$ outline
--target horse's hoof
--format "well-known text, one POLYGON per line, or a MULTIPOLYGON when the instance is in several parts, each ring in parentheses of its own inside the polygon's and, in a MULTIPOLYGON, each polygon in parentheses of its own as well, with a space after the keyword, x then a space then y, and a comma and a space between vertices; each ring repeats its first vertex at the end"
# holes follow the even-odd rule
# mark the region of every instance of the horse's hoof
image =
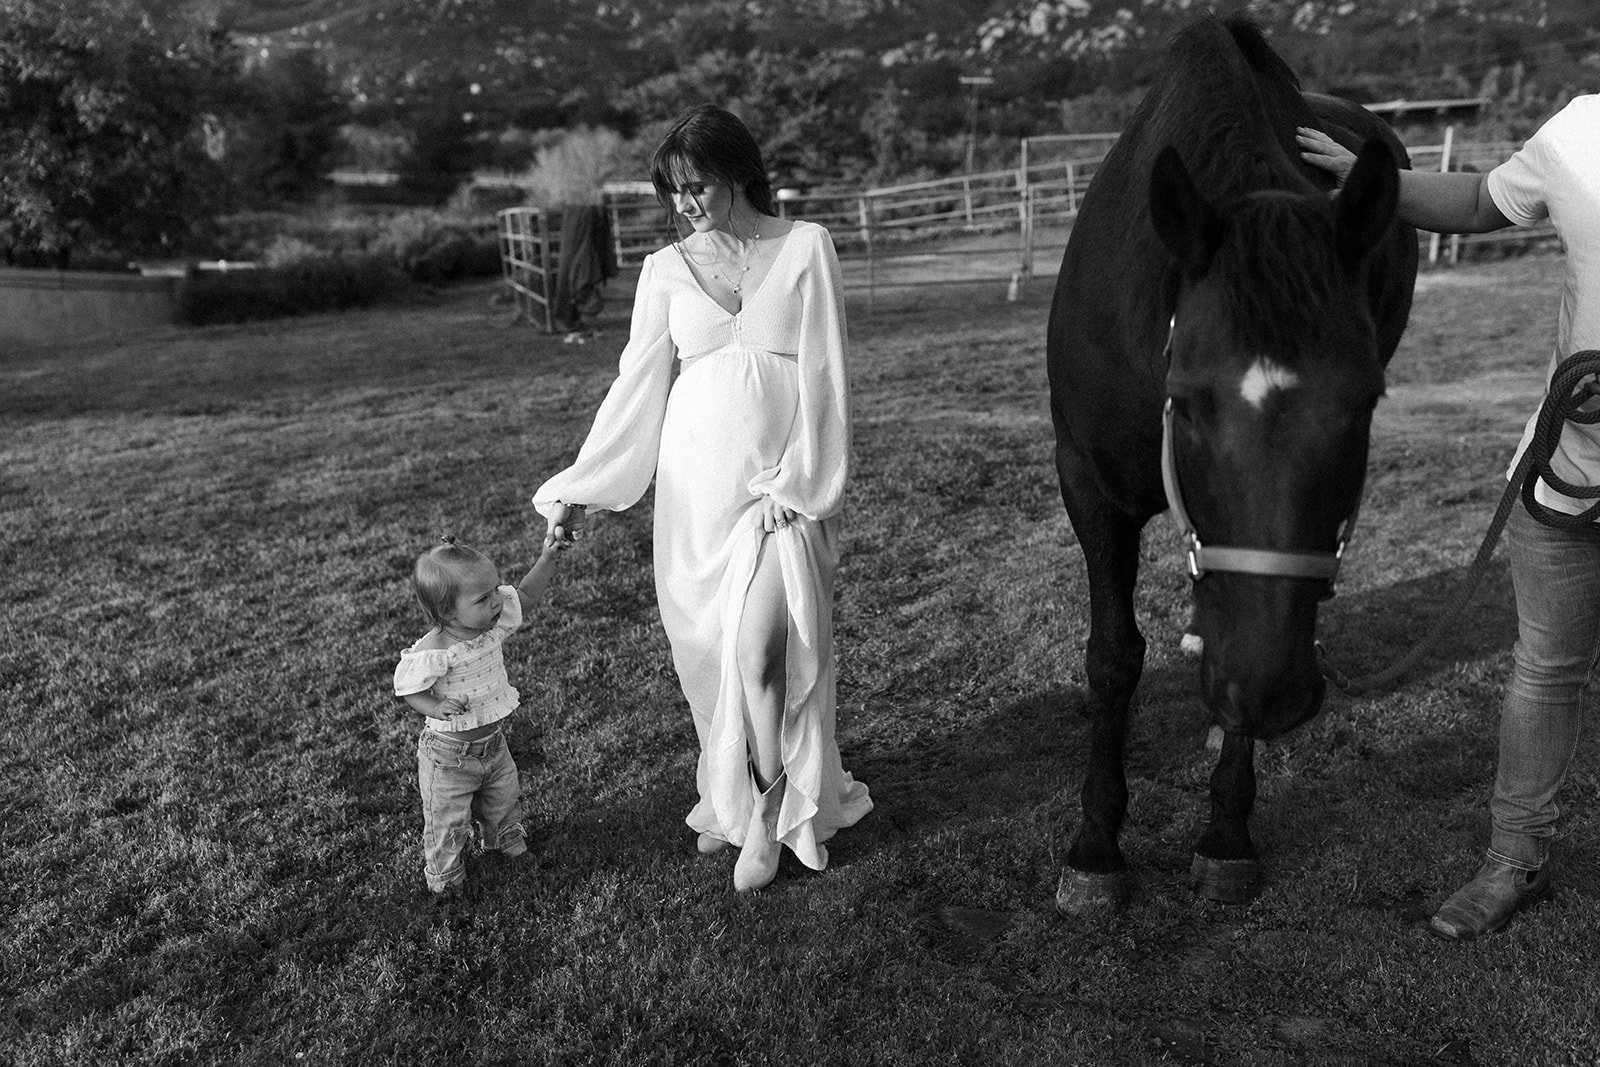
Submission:
POLYGON ((1198 894, 1210 900, 1226 904, 1244 903, 1254 896, 1259 883, 1260 869, 1258 861, 1250 859, 1227 860, 1215 859, 1196 854, 1191 864, 1191 885, 1198 894))
POLYGON ((1081 871, 1069 867, 1062 870, 1056 894, 1056 906, 1059 913, 1068 917, 1086 917, 1106 915, 1121 911, 1129 899, 1132 881, 1130 873, 1126 870, 1100 874, 1081 871))

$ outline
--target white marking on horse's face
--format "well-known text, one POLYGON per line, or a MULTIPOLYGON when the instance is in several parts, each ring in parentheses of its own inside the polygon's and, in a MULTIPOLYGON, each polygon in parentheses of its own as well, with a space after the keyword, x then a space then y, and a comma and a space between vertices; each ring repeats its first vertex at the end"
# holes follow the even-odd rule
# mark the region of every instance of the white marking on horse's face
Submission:
POLYGON ((1240 393, 1244 401, 1259 411, 1267 398, 1273 391, 1283 391, 1298 387, 1299 377, 1292 371, 1264 357, 1260 357, 1250 367, 1241 380, 1240 393))

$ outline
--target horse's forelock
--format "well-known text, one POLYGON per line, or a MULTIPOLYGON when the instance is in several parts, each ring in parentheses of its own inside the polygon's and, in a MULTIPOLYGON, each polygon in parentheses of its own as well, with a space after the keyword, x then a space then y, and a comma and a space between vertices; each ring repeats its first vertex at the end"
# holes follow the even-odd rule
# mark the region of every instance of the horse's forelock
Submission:
POLYGON ((1333 215, 1309 196, 1247 197, 1228 213, 1224 239, 1209 267, 1231 304, 1227 316, 1240 343, 1253 350, 1290 354, 1318 340, 1328 320, 1349 314, 1339 302, 1353 293, 1335 249, 1333 215))

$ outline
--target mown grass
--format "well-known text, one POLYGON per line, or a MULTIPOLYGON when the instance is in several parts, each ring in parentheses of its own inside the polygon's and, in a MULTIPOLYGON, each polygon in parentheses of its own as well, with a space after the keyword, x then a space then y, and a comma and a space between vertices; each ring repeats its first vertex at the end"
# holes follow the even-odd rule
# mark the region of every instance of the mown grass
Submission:
MULTIPOLYGON (((6 931, 0 954, 0 1057, 21 1064, 359 1063, 786 1064, 1533 1064, 1597 1062, 1600 867, 1595 741, 1585 739, 1567 796, 1558 897, 1477 946, 1444 945, 1424 934, 1428 910, 1471 870, 1485 838, 1498 700, 1515 625, 1503 559, 1444 646, 1396 691, 1358 699, 1335 694, 1322 717, 1264 754, 1255 828, 1267 884, 1248 907, 1220 908, 1194 899, 1185 880, 1211 768, 1192 664, 1175 652, 1187 596, 1164 519, 1148 534, 1138 608, 1152 645, 1128 755, 1132 804, 1123 843, 1139 879, 1127 914, 1099 925, 1061 920, 1052 908, 1060 851, 1077 818, 1086 601, 1081 565, 1054 488, 1041 353, 1049 286, 1038 283, 1015 305, 980 290, 927 291, 853 320, 856 450, 838 607, 841 750, 878 805, 832 845, 832 866, 819 876, 787 859, 774 887, 749 899, 731 892, 731 856, 700 858, 681 819, 692 801, 694 738, 654 613, 647 504, 611 517, 565 562, 550 604, 508 648, 508 665, 526 700, 512 731, 536 847, 523 864, 473 863, 468 899, 446 910, 429 906, 419 870, 413 722, 386 689, 398 651, 421 632, 404 583, 411 558, 438 532, 455 531, 519 575, 535 545, 529 490, 573 455, 613 371, 627 312, 614 306, 599 342, 577 347, 514 325, 474 287, 428 306, 144 335, 130 341, 0 354, 0 702, 9 738, 2 785, 6 931)), ((1367 504, 1339 596, 1324 608, 1324 641, 1347 670, 1381 667, 1430 621, 1475 551, 1549 348, 1558 260, 1534 257, 1428 275, 1379 415, 1367 504)))

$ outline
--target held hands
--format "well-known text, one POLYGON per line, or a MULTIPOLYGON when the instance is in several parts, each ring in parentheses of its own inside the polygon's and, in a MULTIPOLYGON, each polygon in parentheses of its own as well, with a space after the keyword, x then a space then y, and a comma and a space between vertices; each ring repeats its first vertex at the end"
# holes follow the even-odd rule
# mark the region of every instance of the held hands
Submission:
POLYGON ((1306 127, 1297 127, 1296 140, 1301 149, 1301 158, 1309 164, 1330 173, 1335 177, 1337 187, 1342 187, 1356 159, 1355 155, 1321 131, 1306 127))
POLYGON ((587 511, 584 505, 573 505, 557 502, 553 507, 547 520, 547 530, 542 546, 547 550, 551 548, 564 549, 570 546, 579 538, 581 529, 587 520, 587 511))
POLYGON ((787 528, 796 516, 796 512, 784 506, 770 496, 762 496, 757 504, 763 529, 770 534, 779 529, 787 528))

